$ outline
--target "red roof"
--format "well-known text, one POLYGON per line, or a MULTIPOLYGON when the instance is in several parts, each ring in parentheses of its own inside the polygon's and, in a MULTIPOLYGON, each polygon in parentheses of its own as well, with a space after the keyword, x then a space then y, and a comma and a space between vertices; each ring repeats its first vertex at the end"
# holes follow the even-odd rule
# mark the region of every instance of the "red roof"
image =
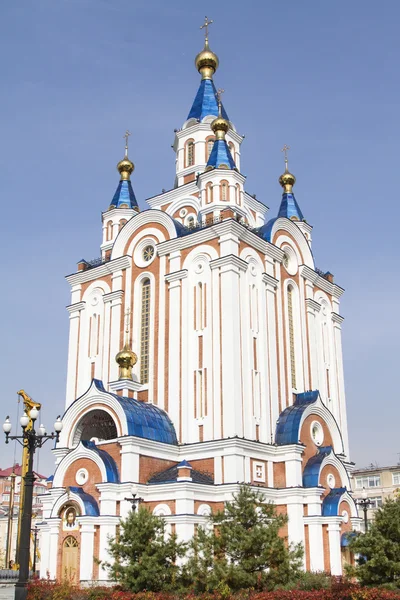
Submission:
MULTIPOLYGON (((4 478, 12 476, 13 471, 17 476, 21 476, 21 471, 22 467, 17 462, 14 467, 10 467, 5 469, 0 469, 0 478, 4 478)), ((36 472, 34 472, 37 478, 42 479, 48 479, 44 476, 36 472)))

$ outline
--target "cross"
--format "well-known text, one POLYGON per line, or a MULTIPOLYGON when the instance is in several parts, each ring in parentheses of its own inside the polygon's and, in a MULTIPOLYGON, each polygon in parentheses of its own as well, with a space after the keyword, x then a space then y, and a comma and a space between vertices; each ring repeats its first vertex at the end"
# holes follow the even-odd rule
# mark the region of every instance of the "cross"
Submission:
POLYGON ((205 18, 204 24, 200 26, 200 30, 201 29, 205 28, 205 37, 206 43, 208 40, 208 28, 213 22, 213 20, 209 20, 207 16, 205 18))
POLYGON ((220 88, 217 91, 217 99, 219 112, 219 116, 221 116, 221 109, 222 105, 221 98, 222 94, 226 91, 224 89, 220 88))
POLYGON ((287 153, 289 149, 290 151, 290 147, 285 144, 281 151, 284 152, 285 160, 285 169, 288 170, 288 158, 287 153))
POLYGON ((125 341, 127 344, 128 340, 129 331, 130 317, 130 308, 128 307, 125 312, 125 341))
POLYGON ((125 139, 125 156, 128 156, 128 139, 131 134, 132 133, 128 131, 130 130, 126 130, 125 135, 123 136, 125 139))
POLYGON ((130 498, 125 498, 125 500, 130 502, 132 506, 132 512, 136 512, 136 509, 137 505, 138 505, 144 501, 142 498, 136 498, 136 494, 132 494, 132 497, 130 498))

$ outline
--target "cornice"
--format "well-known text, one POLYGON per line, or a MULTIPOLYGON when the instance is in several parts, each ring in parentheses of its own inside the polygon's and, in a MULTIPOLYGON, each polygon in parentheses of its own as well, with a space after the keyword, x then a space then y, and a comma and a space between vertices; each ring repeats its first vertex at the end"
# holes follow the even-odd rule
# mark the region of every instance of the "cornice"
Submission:
POLYGON ((122 290, 118 290, 114 291, 104 295, 103 298, 103 302, 106 303, 111 302, 118 299, 122 299, 124 295, 124 291, 122 290))
POLYGON ((307 308, 309 308, 315 311, 315 312, 319 312, 321 309, 321 304, 317 303, 317 302, 310 298, 306 298, 306 304, 307 308))
POLYGON ((187 268, 182 270, 176 271, 171 273, 164 276, 165 281, 169 283, 175 282, 186 278, 188 277, 188 272, 187 268))
POLYGON ((344 317, 343 317, 337 313, 333 312, 331 314, 331 318, 333 322, 340 324, 343 323, 344 319, 344 317))
POLYGON ((248 264, 242 259, 235 255, 231 254, 230 255, 224 256, 220 258, 210 261, 209 265, 212 270, 219 268, 223 268, 228 266, 231 267, 235 267, 241 271, 245 272, 248 268, 248 264))
POLYGON ((275 289, 278 287, 279 281, 270 275, 266 273, 263 273, 262 278, 263 283, 264 283, 267 285, 269 285, 275 289))
POLYGON ((265 214, 269 211, 269 207, 268 207, 260 201, 255 198, 246 192, 244 192, 244 203, 250 207, 252 209, 263 214, 265 214))
POLYGON ((66 307, 67 311, 71 314, 85 309, 86 303, 85 301, 81 301, 70 305, 66 307))
POLYGON ((189 196, 194 193, 198 193, 199 191, 198 187, 195 181, 182 185, 167 191, 159 195, 146 199, 147 204, 152 208, 157 208, 167 203, 172 202, 182 197, 189 196))
POLYGON ((302 277, 310 281, 324 291, 329 294, 337 298, 340 298, 344 292, 344 289, 337 285, 330 282, 321 276, 315 271, 309 267, 305 265, 301 265, 299 270, 302 277))
POLYGON ((131 258, 128 256, 123 256, 109 261, 95 267, 66 276, 66 279, 71 286, 79 283, 84 283, 90 281, 95 280, 118 271, 123 270, 129 267, 131 263, 131 258))
POLYGON ((204 171, 198 175, 198 180, 201 182, 206 179, 212 181, 212 179, 216 178, 220 179, 221 177, 227 180, 231 179, 238 180, 242 185, 246 182, 246 177, 241 173, 237 170, 229 169, 218 168, 214 168, 207 171, 204 171))

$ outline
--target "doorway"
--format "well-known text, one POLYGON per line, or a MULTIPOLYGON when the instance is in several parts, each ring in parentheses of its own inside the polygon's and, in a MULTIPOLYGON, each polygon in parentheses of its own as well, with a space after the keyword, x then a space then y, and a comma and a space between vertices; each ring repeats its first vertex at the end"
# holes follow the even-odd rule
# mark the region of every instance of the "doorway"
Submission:
POLYGON ((72 583, 77 583, 79 578, 78 575, 79 556, 78 555, 79 551, 79 547, 78 542, 73 536, 68 536, 64 541, 63 545, 62 564, 62 578, 67 580, 72 583))

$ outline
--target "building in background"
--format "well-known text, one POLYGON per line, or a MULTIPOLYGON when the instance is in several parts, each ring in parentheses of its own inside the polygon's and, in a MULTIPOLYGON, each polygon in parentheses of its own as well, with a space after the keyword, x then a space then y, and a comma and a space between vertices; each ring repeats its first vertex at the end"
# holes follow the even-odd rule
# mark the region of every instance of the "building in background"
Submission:
MULTIPOLYGON (((181 540, 189 540, 211 512, 221 508, 243 482, 262 488, 268 501, 275 502, 278 512, 289 515, 283 535, 305 546, 304 569, 342 574, 342 539, 360 522, 350 490, 347 423, 342 359, 340 301, 343 291, 330 274, 315 267, 310 227, 293 193, 294 180, 285 158, 285 170, 279 179, 283 196, 270 199, 274 215, 270 217, 268 207, 246 191, 241 167, 243 138, 228 115, 212 79, 219 62, 207 43, 195 60, 202 79, 187 117, 175 134, 176 169, 173 188, 147 200, 149 209, 140 212, 131 181, 134 165, 129 158, 127 142, 124 158, 117 165, 121 179, 103 214, 101 257, 95 261, 80 260, 77 271, 66 278, 71 285, 70 324, 66 403, 61 436, 54 453, 57 462, 52 486, 42 498, 43 506, 41 574, 79 581, 107 580, 108 537, 115 535, 120 521, 131 509, 133 496, 156 515, 162 515, 181 540)), ((258 116, 261 148, 265 146, 266 115, 258 116)))
MULTIPOLYGON (((380 467, 372 464, 368 467, 353 470, 352 475, 352 484, 353 496, 356 501, 361 499, 365 490, 366 495, 371 503, 367 512, 367 518, 370 523, 373 520, 375 511, 382 506, 386 499, 395 497, 400 491, 400 463, 394 466, 380 467)), ((364 522, 361 529, 364 530, 364 522)))

